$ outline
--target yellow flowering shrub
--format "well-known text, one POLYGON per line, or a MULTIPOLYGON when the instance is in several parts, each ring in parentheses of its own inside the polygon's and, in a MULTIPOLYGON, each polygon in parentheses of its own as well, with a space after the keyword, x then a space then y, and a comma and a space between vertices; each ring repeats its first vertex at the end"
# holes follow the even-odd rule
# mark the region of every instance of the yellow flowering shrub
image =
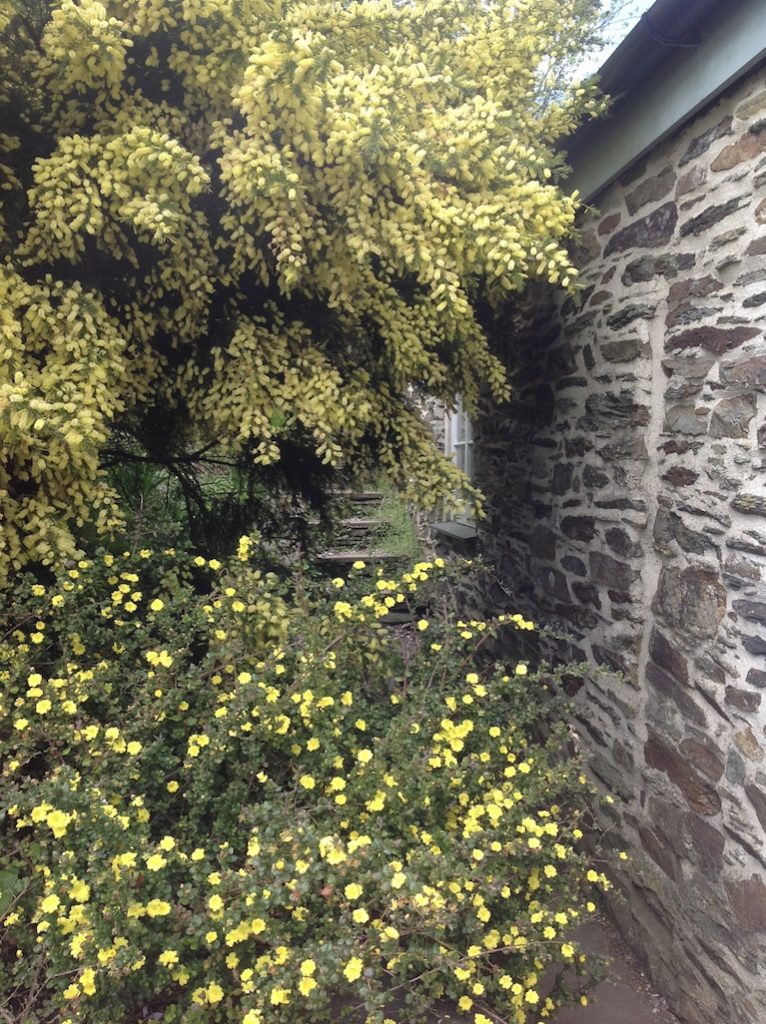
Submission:
POLYGON ((404 645, 379 622, 392 607, 416 601, 444 566, 423 561, 395 578, 352 568, 342 593, 332 582, 281 584, 255 566, 245 539, 231 565, 165 552, 99 556, 66 569, 46 586, 27 580, 4 615, 0 709, 0 987, 6 1019, 56 1024, 114 1024, 116 1020, 235 1024, 325 1024, 329 1019, 404 1024, 423 1020, 426 1007, 446 998, 480 1023, 513 1024, 547 1019, 567 994, 562 976, 550 992, 541 983, 548 965, 566 964, 568 984, 580 997, 588 978, 572 929, 594 909, 592 894, 609 883, 578 850, 585 781, 578 763, 562 757, 563 731, 552 723, 556 675, 537 669, 523 653, 535 627, 517 613, 492 622, 421 620, 404 645), (520 657, 505 667, 482 653, 499 630, 518 636, 520 657))
POLYGON ((490 353, 483 327, 488 309, 536 277, 571 286, 575 272, 564 249, 578 203, 557 185, 563 158, 553 145, 599 107, 593 86, 569 75, 572 59, 593 39, 599 0, 353 0, 176 0, 0 0, 0 571, 75 555, 82 527, 107 532, 119 522, 120 510, 104 468, 109 438, 129 438, 145 460, 174 465, 182 482, 191 471, 188 446, 218 445, 219 452, 254 471, 303 456, 305 473, 374 456, 417 497, 434 501, 462 482, 454 466, 438 455, 412 401, 418 389, 451 400, 459 391, 470 412, 482 386, 499 398, 507 393, 502 366, 490 353))

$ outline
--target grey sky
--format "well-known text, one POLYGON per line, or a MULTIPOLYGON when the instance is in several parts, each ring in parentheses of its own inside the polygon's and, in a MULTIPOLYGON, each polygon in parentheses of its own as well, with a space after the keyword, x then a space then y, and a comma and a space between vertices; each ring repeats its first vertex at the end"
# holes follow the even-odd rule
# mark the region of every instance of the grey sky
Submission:
POLYGON ((590 74, 598 69, 612 52, 629 33, 638 21, 642 14, 652 6, 655 0, 626 0, 612 21, 607 36, 608 41, 603 48, 588 55, 579 67, 580 72, 585 75, 590 74))

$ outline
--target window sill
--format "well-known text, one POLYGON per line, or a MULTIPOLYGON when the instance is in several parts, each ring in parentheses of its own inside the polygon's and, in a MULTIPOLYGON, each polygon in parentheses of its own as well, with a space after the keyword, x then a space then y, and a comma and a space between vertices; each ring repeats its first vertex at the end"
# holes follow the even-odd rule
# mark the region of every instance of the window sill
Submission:
POLYGON ((467 555, 475 555, 478 544, 478 534, 475 526, 453 521, 444 521, 432 524, 432 529, 437 538, 447 545, 451 550, 467 555))

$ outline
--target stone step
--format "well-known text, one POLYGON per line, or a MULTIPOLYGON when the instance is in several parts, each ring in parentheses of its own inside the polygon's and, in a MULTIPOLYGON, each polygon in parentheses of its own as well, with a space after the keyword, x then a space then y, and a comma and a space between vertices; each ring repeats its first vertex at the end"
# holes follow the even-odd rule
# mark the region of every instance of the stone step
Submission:
POLYGON ((403 610, 393 610, 378 620, 382 625, 404 625, 409 624, 415 621, 414 615, 411 612, 403 610))
POLYGON ((317 561, 324 564, 350 564, 358 560, 369 562, 383 562, 402 561, 402 556, 394 555, 384 551, 367 550, 356 550, 326 551, 317 555, 317 561))
POLYGON ((333 497, 339 498, 356 503, 363 503, 380 502, 384 497, 383 492, 370 490, 360 491, 343 490, 333 492, 333 497))
POLYGON ((378 529, 384 525, 384 521, 376 517, 350 517, 338 520, 337 524, 339 528, 354 531, 373 530, 378 529))

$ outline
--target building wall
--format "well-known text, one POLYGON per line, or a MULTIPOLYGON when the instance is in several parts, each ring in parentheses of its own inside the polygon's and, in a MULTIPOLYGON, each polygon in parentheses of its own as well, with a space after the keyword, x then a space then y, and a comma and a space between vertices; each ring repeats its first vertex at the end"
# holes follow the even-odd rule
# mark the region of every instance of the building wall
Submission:
POLYGON ((766 427, 766 74, 754 71, 601 195, 583 223, 578 258, 584 290, 579 305, 541 290, 503 326, 514 395, 508 406, 486 410, 478 425, 478 480, 490 497, 482 542, 504 586, 543 619, 563 624, 572 637, 567 653, 602 665, 577 692, 578 730, 597 779, 619 798, 612 808, 615 841, 632 853, 622 881, 628 900, 614 909, 630 942, 642 953, 675 1011, 689 1024, 757 1024, 766 1018, 766 427))

